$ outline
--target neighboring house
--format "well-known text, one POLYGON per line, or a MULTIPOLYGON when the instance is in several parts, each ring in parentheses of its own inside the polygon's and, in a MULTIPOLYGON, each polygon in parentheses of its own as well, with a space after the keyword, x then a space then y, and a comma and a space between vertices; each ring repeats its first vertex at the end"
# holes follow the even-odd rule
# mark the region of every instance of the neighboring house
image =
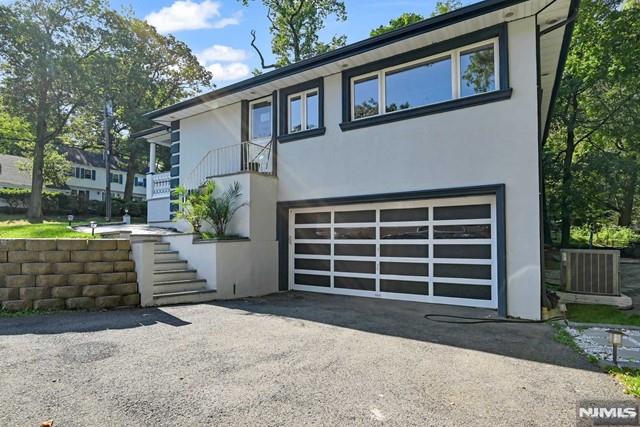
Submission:
MULTIPOLYGON (((76 197, 81 201, 96 200, 104 202, 106 182, 106 171, 103 153, 96 153, 71 147, 63 146, 58 150, 65 155, 72 165, 66 185, 61 191, 76 197)), ((117 157, 113 157, 111 163, 111 190, 113 198, 123 198, 127 174, 122 162, 117 157)), ((146 199, 146 176, 142 174, 137 174, 134 178, 133 199, 141 201, 146 199)))
POLYGON ((149 139, 154 160, 156 143, 171 147, 171 173, 149 175, 149 222, 175 227, 170 221, 169 189, 181 185, 194 188, 211 178, 221 187, 240 181, 247 206, 240 210, 230 230, 250 238, 246 243, 191 244, 170 236, 165 238, 207 281, 207 287, 223 298, 293 289, 318 292, 493 308, 503 315, 534 319, 541 318, 542 270, 540 149, 548 129, 551 109, 565 62, 577 0, 487 0, 287 66, 147 114, 159 127, 134 135, 149 139))
POLYGON ((28 170, 21 170, 21 164, 27 164, 31 161, 26 158, 12 155, 0 154, 0 188, 31 188, 31 176, 28 170))

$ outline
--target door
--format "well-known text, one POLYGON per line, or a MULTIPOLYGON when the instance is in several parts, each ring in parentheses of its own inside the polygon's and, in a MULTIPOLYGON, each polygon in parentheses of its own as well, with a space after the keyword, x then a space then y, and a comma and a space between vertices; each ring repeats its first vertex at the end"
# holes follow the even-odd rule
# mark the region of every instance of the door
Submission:
POLYGON ((497 308, 497 249, 495 196, 474 196, 468 197, 292 209, 289 213, 289 289, 317 292, 493 308, 497 308))

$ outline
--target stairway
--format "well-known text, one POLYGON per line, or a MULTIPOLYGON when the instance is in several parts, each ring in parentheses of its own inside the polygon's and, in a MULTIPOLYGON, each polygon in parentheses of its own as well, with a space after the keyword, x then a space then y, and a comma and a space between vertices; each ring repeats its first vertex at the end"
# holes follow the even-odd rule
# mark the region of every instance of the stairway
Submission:
POLYGON ((158 306, 176 304, 205 302, 215 299, 216 294, 215 290, 207 289, 207 284, 206 280, 198 279, 197 270, 189 268, 188 261, 179 259, 179 252, 171 249, 169 243, 159 241, 154 244, 154 267, 153 286, 154 304, 158 306))

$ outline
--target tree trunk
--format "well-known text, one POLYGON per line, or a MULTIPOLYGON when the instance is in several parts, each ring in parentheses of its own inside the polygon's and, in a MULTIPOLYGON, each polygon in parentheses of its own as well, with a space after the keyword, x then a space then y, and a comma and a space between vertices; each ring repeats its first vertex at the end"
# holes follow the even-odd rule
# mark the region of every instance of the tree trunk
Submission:
MULTIPOLYGON (((629 181, 625 187, 623 198, 623 203, 619 218, 618 225, 621 226, 630 226, 632 222, 632 217, 635 197, 637 189, 638 179, 638 167, 632 167, 629 181)), ((631 163, 635 166, 637 162, 636 154, 631 156, 631 163)))
POLYGON ((552 244, 551 228, 551 224, 548 212, 548 206, 546 194, 546 181, 543 175, 542 186, 542 206, 543 228, 543 235, 544 243, 550 245, 552 244))
POLYGON ((136 171, 136 163, 137 159, 136 155, 135 150, 131 150, 129 158, 127 165, 127 175, 125 184, 124 195, 124 202, 131 202, 133 197, 134 180, 136 171))
POLYGON ((43 215, 42 206, 42 194, 44 182, 43 170, 44 168, 44 150, 47 139, 47 122, 46 122, 48 86, 46 81, 41 83, 36 121, 36 143, 34 149, 32 172, 32 180, 31 193, 27 216, 31 219, 41 220, 43 215))
POLYGON ((566 150, 562 170, 562 184, 561 207, 561 241, 560 245, 564 248, 569 247, 570 242, 571 220, 571 207, 572 175, 573 156, 575 152, 575 128, 578 104, 577 97, 577 93, 572 93, 570 103, 570 110, 567 125, 566 150))

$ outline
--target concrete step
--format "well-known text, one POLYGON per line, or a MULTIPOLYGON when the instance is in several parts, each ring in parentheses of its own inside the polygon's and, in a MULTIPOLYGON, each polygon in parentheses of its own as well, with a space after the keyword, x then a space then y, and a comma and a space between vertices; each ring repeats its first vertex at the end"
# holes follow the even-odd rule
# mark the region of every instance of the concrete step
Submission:
POLYGON ((154 271, 154 276, 153 278, 154 282, 170 281, 179 280, 193 280, 197 279, 197 270, 193 269, 175 269, 177 270, 172 270, 154 271))
POLYGON ((154 265, 154 272, 160 271, 175 270, 184 270, 188 269, 188 265, 187 261, 183 260, 157 260, 156 258, 154 265))
POLYGON ((206 280, 194 279, 190 279, 186 280, 174 280, 168 281, 154 282, 153 287, 154 296, 158 294, 180 292, 187 291, 206 290, 206 280))
POLYGON ((155 250, 154 255, 156 261, 164 261, 175 260, 179 260, 179 252, 177 251, 156 251, 155 250))
POLYGON ((211 301, 216 299, 216 290, 200 290, 198 291, 172 292, 168 293, 156 294, 154 296, 154 304, 159 306, 175 304, 196 303, 211 301))
POLYGON ((169 251, 170 249, 170 244, 167 242, 158 242, 154 244, 154 247, 155 251, 169 251))

